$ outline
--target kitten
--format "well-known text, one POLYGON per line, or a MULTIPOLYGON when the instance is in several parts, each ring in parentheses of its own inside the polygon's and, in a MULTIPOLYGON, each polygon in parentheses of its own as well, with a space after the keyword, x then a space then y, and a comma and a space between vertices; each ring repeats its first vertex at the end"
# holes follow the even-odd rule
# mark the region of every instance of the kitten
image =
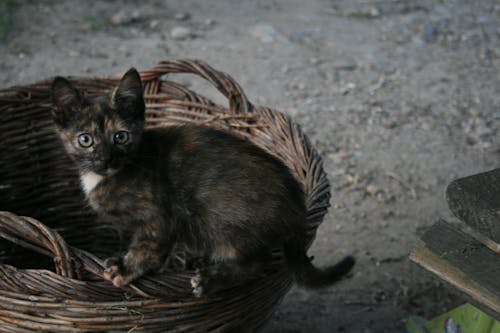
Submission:
POLYGON ((118 287, 124 286, 146 273, 160 269, 168 256, 178 249, 186 249, 192 258, 203 258, 208 262, 191 281, 193 293, 197 296, 241 283, 262 273, 263 268, 271 259, 271 249, 282 248, 285 254, 285 261, 298 283, 306 287, 319 287, 329 285, 349 272, 354 263, 353 257, 347 257, 337 264, 324 270, 314 268, 306 254, 305 231, 306 210, 304 194, 300 186, 283 163, 251 143, 222 131, 202 126, 184 125, 152 130, 144 130, 145 108, 140 77, 136 69, 130 69, 110 94, 91 99, 84 96, 65 79, 57 76, 53 83, 54 118, 58 133, 69 155, 75 162, 80 173, 81 184, 90 205, 101 218, 131 234, 127 253, 123 256, 107 259, 104 277, 118 287))

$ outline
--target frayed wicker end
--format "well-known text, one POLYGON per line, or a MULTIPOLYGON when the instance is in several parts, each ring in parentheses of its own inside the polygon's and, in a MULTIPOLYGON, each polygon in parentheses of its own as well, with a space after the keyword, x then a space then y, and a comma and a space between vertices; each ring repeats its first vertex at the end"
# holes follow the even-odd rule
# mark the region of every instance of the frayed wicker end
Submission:
MULTIPOLYGON (((0 325, 2 332, 81 332, 100 331, 169 332, 255 332, 265 323, 292 283, 292 277, 279 265, 270 268, 266 277, 222 292, 214 297, 193 298, 189 284, 190 272, 181 273, 165 272, 141 278, 125 289, 116 288, 102 278, 103 266, 102 257, 119 246, 117 235, 97 222, 87 206, 79 186, 77 173, 54 132, 51 115, 50 80, 31 85, 15 87, 0 91, 0 325)), ((305 190, 308 210, 306 225, 311 241, 328 208, 331 189, 322 166, 322 160, 299 127, 284 115, 268 108, 254 106, 248 101, 239 85, 229 76, 200 61, 191 60, 163 61, 152 69, 141 72, 147 108, 146 121, 148 128, 190 122, 225 129, 251 141, 278 157, 290 168, 305 190), (221 106, 177 83, 160 78, 169 73, 191 73, 208 80, 229 100, 229 107, 221 106)), ((72 78, 74 85, 89 94, 98 94, 110 89, 118 82, 118 78, 72 78)))

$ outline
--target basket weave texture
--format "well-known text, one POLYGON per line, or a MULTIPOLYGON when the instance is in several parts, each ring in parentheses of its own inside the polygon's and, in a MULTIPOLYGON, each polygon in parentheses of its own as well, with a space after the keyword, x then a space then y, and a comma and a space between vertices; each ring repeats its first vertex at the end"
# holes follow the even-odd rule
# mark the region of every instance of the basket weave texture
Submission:
MULTIPOLYGON (((183 332, 255 332, 261 328, 291 285, 293 279, 280 264, 273 265, 265 277, 225 291, 213 297, 193 298, 189 282, 192 272, 163 272, 143 277, 124 289, 116 288, 102 278, 104 255, 118 247, 118 236, 99 223, 85 202, 74 165, 68 158, 55 132, 50 111, 52 107, 50 90, 51 79, 36 84, 0 90, 0 331, 5 332, 79 332, 102 331, 183 332)), ((229 76, 197 60, 174 60, 161 62, 152 69, 141 71, 146 104, 146 124, 148 128, 169 126, 175 123, 195 123, 227 130, 251 141, 281 159, 292 171, 305 190, 308 213, 306 224, 310 243, 329 206, 330 187, 322 167, 322 160, 298 125, 279 112, 250 104, 240 86, 229 76), (229 100, 229 107, 221 106, 179 84, 165 79, 165 74, 189 73, 208 80, 229 100)), ((116 85, 120 78, 71 78, 75 86, 90 95, 103 93, 116 85)))

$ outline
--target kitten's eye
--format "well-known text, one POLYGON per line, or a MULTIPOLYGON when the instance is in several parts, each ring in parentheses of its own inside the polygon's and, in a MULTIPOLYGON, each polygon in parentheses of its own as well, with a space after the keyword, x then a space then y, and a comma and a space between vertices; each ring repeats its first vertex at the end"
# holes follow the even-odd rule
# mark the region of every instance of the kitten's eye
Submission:
POLYGON ((116 144, 125 144, 129 139, 129 133, 126 131, 120 131, 115 133, 113 139, 116 144))
POLYGON ((78 142, 81 147, 88 148, 93 145, 93 139, 91 135, 87 133, 85 133, 78 136, 78 142))

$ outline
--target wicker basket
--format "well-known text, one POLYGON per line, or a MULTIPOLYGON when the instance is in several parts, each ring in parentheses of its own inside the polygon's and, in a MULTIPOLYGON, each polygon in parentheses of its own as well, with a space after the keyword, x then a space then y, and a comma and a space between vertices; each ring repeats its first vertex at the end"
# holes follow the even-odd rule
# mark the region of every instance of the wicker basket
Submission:
MULTIPOLYGON (((264 324, 291 285, 292 277, 279 265, 270 266, 267 277, 222 292, 214 297, 197 299, 192 296, 189 281, 191 273, 163 272, 141 278, 125 289, 116 288, 102 278, 104 256, 118 244, 116 235, 98 223, 86 204, 79 186, 76 170, 66 154, 54 131, 51 116, 50 80, 39 83, 0 91, 0 327, 2 332, 78 332, 101 331, 186 332, 255 332, 264 324)), ((239 86, 232 78, 200 61, 179 60, 162 62, 152 69, 141 72, 147 106, 146 121, 148 127, 160 127, 178 123, 192 122, 225 129, 249 140, 282 159, 304 187, 307 197, 309 241, 313 240, 316 229, 321 222, 329 205, 330 189, 320 158, 298 126, 279 112, 250 104, 239 86), (220 106, 179 84, 159 78, 170 73, 192 73, 207 80, 229 99, 229 107, 220 106)), ((89 94, 98 94, 115 86, 119 78, 73 78, 73 84, 89 94)))

